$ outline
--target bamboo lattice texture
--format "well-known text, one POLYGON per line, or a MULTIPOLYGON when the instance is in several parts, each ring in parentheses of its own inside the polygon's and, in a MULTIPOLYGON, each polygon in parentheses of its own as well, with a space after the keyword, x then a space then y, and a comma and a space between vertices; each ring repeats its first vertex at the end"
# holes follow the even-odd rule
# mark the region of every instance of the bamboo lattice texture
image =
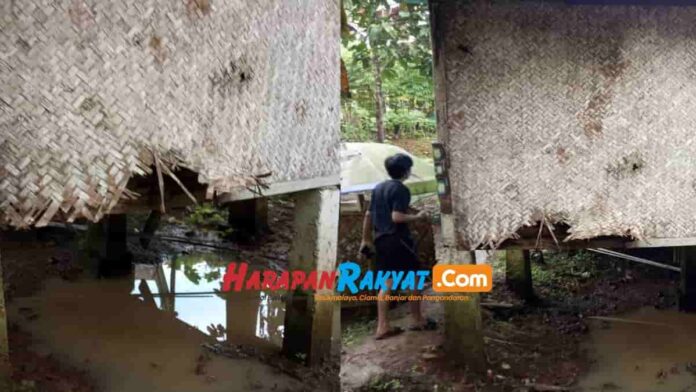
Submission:
POLYGON ((181 165, 198 173, 200 182, 209 186, 209 194, 254 184, 256 177, 271 173, 264 181, 274 183, 338 175, 339 111, 339 0, 177 0, 121 0, 35 0, 31 1, 3 1, 0 5, 0 221, 19 227, 46 224, 50 219, 101 218, 123 197, 132 197, 125 188, 131 176, 151 173, 155 154, 168 166, 181 165))
POLYGON ((446 79, 446 119, 439 136, 447 140, 451 163, 450 176, 458 235, 464 247, 496 246, 525 226, 544 221, 553 223, 562 222, 570 225, 569 239, 586 239, 607 235, 641 238, 680 238, 696 236, 696 7, 580 6, 535 2, 493 4, 487 1, 460 2, 435 0, 444 54, 444 75, 446 79))

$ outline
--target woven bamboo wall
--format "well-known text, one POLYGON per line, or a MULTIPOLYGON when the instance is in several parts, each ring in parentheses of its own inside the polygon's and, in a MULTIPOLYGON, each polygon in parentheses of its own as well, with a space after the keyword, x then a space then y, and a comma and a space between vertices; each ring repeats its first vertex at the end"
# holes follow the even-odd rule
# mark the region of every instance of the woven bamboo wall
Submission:
POLYGON ((696 7, 576 6, 535 2, 495 4, 487 1, 466 2, 434 0, 436 49, 439 54, 440 96, 444 102, 440 138, 446 141, 451 160, 450 178, 458 234, 465 247, 495 246, 524 227, 541 221, 570 224, 570 239, 587 239, 608 234, 638 238, 683 238, 696 236, 696 7))
POLYGON ((3 1, 0 5, 0 220, 16 226, 41 225, 55 218, 73 219, 82 216, 97 220, 123 197, 132 197, 124 187, 131 176, 151 172, 155 157, 167 166, 182 165, 198 173, 200 182, 210 185, 208 194, 253 184, 260 175, 267 184, 338 175, 339 109, 339 0, 119 0, 3 1))

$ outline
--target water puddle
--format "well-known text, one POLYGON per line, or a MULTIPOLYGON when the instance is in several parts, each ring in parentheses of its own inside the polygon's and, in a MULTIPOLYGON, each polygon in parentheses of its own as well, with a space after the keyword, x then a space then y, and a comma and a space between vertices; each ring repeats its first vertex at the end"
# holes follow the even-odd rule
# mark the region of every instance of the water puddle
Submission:
POLYGON ((216 253, 190 256, 180 256, 175 260, 156 265, 136 264, 134 270, 134 286, 131 294, 148 303, 154 302, 154 306, 164 311, 175 315, 177 319, 220 341, 226 341, 233 344, 270 345, 280 348, 282 344, 285 306, 280 293, 259 291, 221 292, 221 283, 229 260, 223 260, 216 253))
POLYGON ((588 374, 580 380, 579 385, 583 391, 602 391, 621 390, 635 392, 659 391, 664 392, 679 392, 696 391, 696 315, 681 313, 674 310, 659 310, 652 308, 644 308, 609 321, 593 321, 590 339, 585 348, 589 350, 590 358, 595 360, 588 374))
POLYGON ((235 293, 221 293, 221 280, 230 259, 215 253, 182 256, 158 265, 136 265, 134 274, 125 278, 105 279, 91 279, 87 277, 71 282, 56 278, 46 281, 43 290, 31 297, 15 298, 9 310, 11 319, 33 337, 35 351, 86 370, 94 380, 99 391, 221 391, 282 390, 299 388, 298 381, 283 375, 254 359, 234 359, 205 354, 200 345, 217 341, 255 346, 260 351, 279 352, 283 337, 284 303, 277 293, 250 291, 235 293))

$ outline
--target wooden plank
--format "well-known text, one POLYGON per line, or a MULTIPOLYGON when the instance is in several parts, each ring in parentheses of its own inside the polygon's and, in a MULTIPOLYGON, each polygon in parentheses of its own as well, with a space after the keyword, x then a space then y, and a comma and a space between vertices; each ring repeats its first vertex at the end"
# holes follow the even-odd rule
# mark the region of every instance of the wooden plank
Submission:
POLYGON ((531 250, 540 249, 559 250, 563 251, 580 249, 595 248, 601 248, 618 249, 625 248, 626 240, 621 238, 612 238, 592 240, 581 240, 557 243, 550 239, 543 239, 539 242, 534 238, 519 238, 521 239, 508 240, 502 243, 496 250, 531 250))
POLYGON ((263 196, 269 196, 281 194, 292 193, 311 189, 315 189, 328 186, 335 186, 340 184, 340 174, 336 175, 300 180, 270 184, 267 189, 260 190, 262 195, 253 192, 245 188, 241 188, 235 191, 219 195, 216 201, 221 204, 228 203, 234 201, 256 198, 263 196))
POLYGON ((696 246, 696 237, 688 237, 684 238, 652 238, 640 241, 630 241, 625 244, 625 248, 639 248, 662 247, 673 247, 692 246, 696 246))

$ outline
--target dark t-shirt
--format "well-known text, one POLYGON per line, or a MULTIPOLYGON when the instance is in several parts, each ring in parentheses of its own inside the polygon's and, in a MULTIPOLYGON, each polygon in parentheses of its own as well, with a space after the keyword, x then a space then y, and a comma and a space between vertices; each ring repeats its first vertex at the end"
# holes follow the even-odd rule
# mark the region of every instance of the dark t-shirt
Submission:
POLYGON ((393 223, 391 216, 392 211, 407 213, 411 197, 409 189, 401 182, 397 180, 387 180, 377 185, 374 189, 371 196, 370 209, 371 218, 374 231, 374 241, 384 235, 395 234, 403 238, 410 238, 410 232, 406 223, 393 223))

